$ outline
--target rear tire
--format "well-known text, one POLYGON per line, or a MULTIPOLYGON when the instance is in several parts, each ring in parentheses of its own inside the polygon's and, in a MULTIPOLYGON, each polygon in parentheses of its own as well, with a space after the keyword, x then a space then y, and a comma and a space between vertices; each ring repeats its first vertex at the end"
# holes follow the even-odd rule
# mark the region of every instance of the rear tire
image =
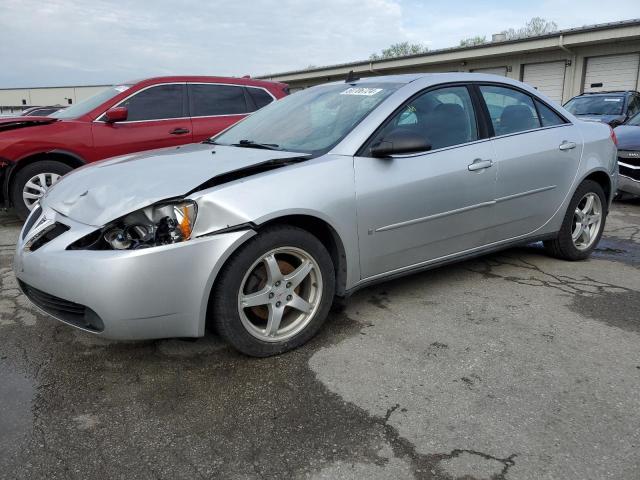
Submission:
POLYGON ((283 225, 267 228, 238 249, 221 270, 212 293, 209 324, 219 335, 236 349, 249 356, 264 357, 279 354, 298 347, 310 340, 318 331, 328 315, 335 294, 335 276, 333 263, 327 250, 317 238, 305 230, 296 227, 283 225))
POLYGON ((20 219, 25 220, 38 199, 52 185, 62 176, 71 171, 73 168, 61 162, 53 160, 43 160, 28 165, 18 171, 15 175, 10 188, 10 197, 16 213, 20 219))
POLYGON ((607 200, 602 188, 597 182, 590 180, 585 180, 577 189, 569 204, 560 230, 556 238, 544 242, 545 249, 551 256, 570 261, 583 260, 588 258, 597 245, 604 229, 607 212, 607 200))

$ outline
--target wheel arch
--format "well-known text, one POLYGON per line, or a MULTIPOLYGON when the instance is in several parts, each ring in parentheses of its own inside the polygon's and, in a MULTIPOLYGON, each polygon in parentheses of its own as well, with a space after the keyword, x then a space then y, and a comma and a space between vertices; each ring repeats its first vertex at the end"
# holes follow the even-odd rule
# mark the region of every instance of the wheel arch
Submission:
POLYGON ((336 276, 336 295, 343 296, 346 290, 347 272, 347 259, 344 245, 342 239, 333 226, 326 221, 316 216, 305 214, 291 214, 273 218, 256 226, 256 232, 274 225, 291 225, 302 229, 313 235, 320 240, 327 249, 331 257, 333 263, 336 276))
POLYGON ((7 205, 11 205, 11 199, 9 193, 11 190, 13 182, 17 173, 27 166, 44 160, 51 160, 63 163, 74 169, 85 165, 85 160, 77 154, 65 150, 56 149, 47 151, 35 153, 29 155, 21 158, 13 164, 13 167, 9 170, 4 182, 5 182, 4 191, 7 205))
POLYGON ((605 194, 607 201, 607 208, 610 203, 613 194, 612 189, 612 184, 610 176, 606 171, 602 170, 594 170, 584 177, 578 185, 582 183, 587 180, 595 181, 597 183, 601 186, 605 194))
POLYGON ((226 256, 214 273, 210 282, 205 288, 205 296, 201 312, 200 335, 204 335, 204 330, 209 318, 212 305, 213 294, 219 273, 238 250, 251 238, 266 228, 276 225, 286 225, 295 226, 304 230, 315 236, 327 247, 334 266, 336 277, 336 296, 342 296, 346 295, 347 269, 347 262, 345 248, 342 240, 334 227, 319 217, 307 214, 289 214, 269 219, 261 224, 252 224, 251 233, 236 243, 226 256))

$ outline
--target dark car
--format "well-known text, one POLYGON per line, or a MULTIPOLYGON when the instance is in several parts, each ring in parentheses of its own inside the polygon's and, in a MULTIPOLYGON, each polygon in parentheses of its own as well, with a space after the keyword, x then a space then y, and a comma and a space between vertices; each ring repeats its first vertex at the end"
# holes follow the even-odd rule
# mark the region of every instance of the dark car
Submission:
POLYGON ((618 140, 618 154, 619 176, 618 190, 621 192, 634 195, 640 195, 640 112, 627 121, 624 125, 619 126, 614 130, 618 140))
POLYGON ((47 116, 21 116, 0 119, 0 202, 14 207, 17 214, 24 219, 43 195, 60 177, 73 169, 98 160, 141 151, 200 142, 225 129, 262 107, 288 94, 287 84, 243 78, 188 76, 172 76, 146 79, 113 86, 84 101, 47 116))
POLYGON ((54 106, 36 106, 28 108, 22 111, 21 116, 47 116, 60 110, 67 108, 58 104, 54 106))
POLYGON ((567 110, 580 119, 587 121, 597 121, 607 123, 613 127, 621 125, 631 117, 640 111, 640 93, 633 91, 612 91, 610 92, 584 93, 569 100, 564 106, 567 110))

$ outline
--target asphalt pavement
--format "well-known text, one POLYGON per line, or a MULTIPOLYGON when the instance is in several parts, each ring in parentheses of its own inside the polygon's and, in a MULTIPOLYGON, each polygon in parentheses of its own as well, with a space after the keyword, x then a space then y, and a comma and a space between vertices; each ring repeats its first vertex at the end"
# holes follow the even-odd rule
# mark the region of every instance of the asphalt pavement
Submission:
POLYGON ((356 293, 342 310, 333 312, 323 331, 309 345, 276 358, 252 359, 236 353, 212 335, 195 341, 110 342, 71 328, 38 313, 19 292, 10 267, 20 224, 10 213, 0 214, 0 478, 13 479, 177 479, 181 478, 260 479, 640 479, 640 201, 614 204, 601 244, 591 260, 571 263, 547 257, 538 244, 511 250, 378 285, 356 293))

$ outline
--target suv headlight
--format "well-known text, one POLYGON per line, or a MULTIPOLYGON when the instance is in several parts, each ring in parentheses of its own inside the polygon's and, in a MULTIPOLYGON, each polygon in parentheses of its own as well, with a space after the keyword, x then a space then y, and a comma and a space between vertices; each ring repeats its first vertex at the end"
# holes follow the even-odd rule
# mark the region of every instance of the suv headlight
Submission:
POLYGON ((128 214, 110 223, 101 229, 82 238, 70 245, 67 249, 114 250, 133 250, 188 241, 191 237, 197 214, 197 204, 189 199, 176 201, 159 203, 128 214))

